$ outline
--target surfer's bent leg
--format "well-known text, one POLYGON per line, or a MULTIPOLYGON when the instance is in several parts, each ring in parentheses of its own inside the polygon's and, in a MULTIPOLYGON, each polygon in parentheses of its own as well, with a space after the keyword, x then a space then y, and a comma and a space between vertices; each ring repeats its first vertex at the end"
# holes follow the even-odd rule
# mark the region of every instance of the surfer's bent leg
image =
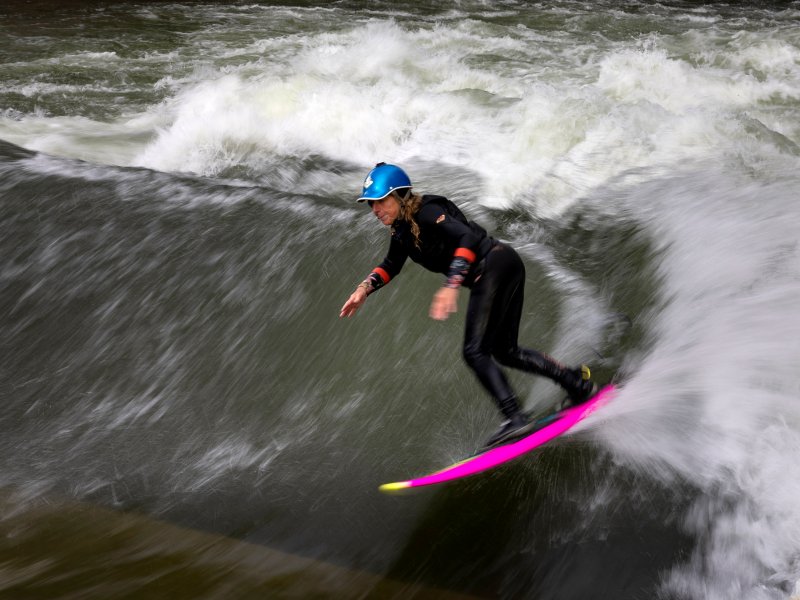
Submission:
MULTIPOLYGON (((519 347, 518 342, 519 325, 522 314, 524 295, 525 267, 518 254, 511 247, 498 243, 489 254, 483 276, 472 289, 475 297, 475 313, 471 296, 467 319, 467 337, 465 341, 465 359, 468 353, 473 355, 472 362, 466 358, 481 379, 479 369, 487 369, 486 364, 490 362, 506 382, 505 376, 491 357, 502 365, 549 378, 562 387, 575 402, 586 399, 594 389, 594 384, 584 380, 581 368, 571 369, 545 354, 532 349, 519 347), (470 321, 473 316, 478 317, 470 340, 470 321), (483 327, 483 335, 474 333, 483 327), (478 368, 472 365, 478 363, 478 368)), ((495 395, 491 388, 484 384, 495 399, 509 397, 495 395)), ((508 387, 500 392, 514 395, 508 387)))

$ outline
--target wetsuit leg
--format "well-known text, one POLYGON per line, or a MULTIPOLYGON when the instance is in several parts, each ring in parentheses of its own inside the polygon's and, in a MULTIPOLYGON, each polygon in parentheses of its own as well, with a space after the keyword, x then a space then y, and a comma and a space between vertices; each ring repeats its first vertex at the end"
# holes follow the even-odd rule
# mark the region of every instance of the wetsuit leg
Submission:
POLYGON ((501 412, 508 418, 519 412, 519 407, 514 393, 505 375, 492 356, 506 311, 516 309, 508 304, 513 301, 515 291, 524 285, 524 267, 515 252, 507 246, 497 243, 486 257, 483 273, 473 285, 467 310, 463 351, 464 358, 483 386, 492 396, 501 412), (520 262, 517 266, 513 264, 514 256, 520 262), (509 256, 511 263, 504 258, 510 252, 513 256, 509 256))
POLYGON ((566 367, 545 354, 518 346, 518 334, 524 299, 525 267, 519 256, 511 247, 498 243, 487 256, 483 274, 473 286, 467 311, 464 347, 464 358, 476 374, 479 380, 495 400, 501 411, 508 417, 519 411, 516 397, 498 363, 507 366, 547 377, 564 386, 572 384, 574 376, 566 367))

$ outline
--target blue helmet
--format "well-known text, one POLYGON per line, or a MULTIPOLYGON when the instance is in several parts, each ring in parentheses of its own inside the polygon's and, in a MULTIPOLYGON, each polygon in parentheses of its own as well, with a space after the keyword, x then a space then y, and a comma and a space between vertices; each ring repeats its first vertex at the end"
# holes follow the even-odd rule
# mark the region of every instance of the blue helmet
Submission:
POLYGON ((362 202, 372 200, 380 200, 384 198, 394 191, 405 189, 410 189, 412 185, 411 181, 407 174, 399 167, 381 162, 376 165, 368 174, 364 182, 362 193, 357 202, 362 202))

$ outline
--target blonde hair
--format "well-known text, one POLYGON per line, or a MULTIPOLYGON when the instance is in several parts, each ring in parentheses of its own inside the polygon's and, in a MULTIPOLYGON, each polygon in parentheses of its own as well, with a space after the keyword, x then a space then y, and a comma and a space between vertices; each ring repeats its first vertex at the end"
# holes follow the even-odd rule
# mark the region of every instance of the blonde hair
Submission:
POLYGON ((409 224, 414 238, 414 244, 417 249, 420 249, 420 229, 415 217, 422 204, 422 197, 414 192, 409 188, 406 193, 402 198, 398 192, 393 192, 400 206, 399 218, 409 224))

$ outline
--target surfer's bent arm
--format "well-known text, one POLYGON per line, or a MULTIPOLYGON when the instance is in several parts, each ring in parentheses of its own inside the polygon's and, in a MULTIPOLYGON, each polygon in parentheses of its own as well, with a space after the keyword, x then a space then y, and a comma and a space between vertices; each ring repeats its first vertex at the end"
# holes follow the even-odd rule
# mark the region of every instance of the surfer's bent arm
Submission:
POLYGON ((469 226, 447 214, 442 208, 435 205, 427 205, 420 213, 420 222, 426 222, 432 225, 442 237, 452 240, 456 246, 452 260, 447 270, 444 285, 435 293, 429 312, 430 317, 437 320, 445 320, 452 313, 456 312, 457 306, 458 291, 463 283, 476 259, 476 251, 480 243, 481 239, 469 226))
POLYGON ((351 316, 363 305, 367 297, 385 285, 399 273, 405 262, 407 255, 399 242, 392 238, 387 256, 357 287, 343 307, 340 313, 340 317, 351 316))

